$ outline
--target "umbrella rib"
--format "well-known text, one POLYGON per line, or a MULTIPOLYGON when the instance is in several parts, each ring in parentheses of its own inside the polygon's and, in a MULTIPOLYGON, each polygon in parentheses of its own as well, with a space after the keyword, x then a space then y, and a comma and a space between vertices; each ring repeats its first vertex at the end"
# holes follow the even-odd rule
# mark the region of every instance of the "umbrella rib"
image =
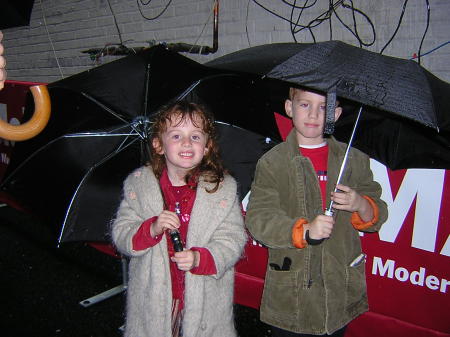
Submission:
POLYGON ((69 134, 62 137, 67 138, 74 138, 93 137, 106 137, 125 136, 129 136, 136 135, 136 133, 135 132, 129 133, 131 132, 125 133, 110 133, 104 132, 106 133, 83 133, 69 134))
MULTIPOLYGON (((137 134, 135 133, 116 133, 112 134, 94 133, 80 133, 76 134, 72 134, 60 136, 49 142, 31 154, 18 165, 0 184, 0 187, 2 187, 8 183, 11 178, 15 176, 16 173, 32 159, 41 152, 43 151, 54 143, 60 140, 65 138, 80 137, 89 137, 87 136, 94 137, 101 136, 105 137, 110 136, 132 136, 137 134)), ((128 138, 128 137, 120 144, 119 149, 121 148, 128 138)), ((139 138, 137 138, 129 143, 131 144, 139 138)), ((121 127, 114 130, 122 129, 124 127, 121 127)))
POLYGON ((138 140, 140 138, 135 138, 132 140, 127 144, 126 143, 129 138, 129 134, 121 143, 113 153, 116 154, 125 149, 132 144, 138 140), (123 145, 126 144, 125 146, 123 145))
POLYGON ((131 145, 138 140, 140 139, 138 138, 134 138, 133 140, 129 142, 126 146, 122 147, 125 141, 121 143, 121 144, 116 151, 112 152, 99 161, 95 164, 91 166, 87 172, 85 174, 78 185, 72 197, 66 212, 64 219, 63 224, 58 240, 58 249, 61 242, 62 238, 68 217, 73 204, 78 193, 85 180, 86 180, 93 170, 104 163, 111 158, 131 145))
POLYGON ((104 104, 97 100, 95 98, 84 92, 81 92, 81 94, 101 107, 114 116, 122 121, 126 123, 129 123, 124 118, 115 112, 104 104))
POLYGON ((142 135, 137 131, 135 127, 133 127, 133 124, 126 124, 128 125, 121 126, 110 131, 98 132, 82 132, 64 135, 63 137, 65 138, 90 137, 103 137, 122 136, 132 136, 138 134, 142 139, 142 135), (117 132, 117 131, 128 127, 132 128, 134 132, 117 132))
MULTIPOLYGON (((247 132, 249 132, 256 133, 254 132, 239 126, 225 122, 221 121, 215 121, 216 124, 220 124, 233 127, 240 130, 247 132)), ((266 143, 268 143, 272 142, 272 139, 270 137, 266 137, 266 143)))
POLYGON ((230 77, 241 77, 237 74, 227 73, 223 74, 221 74, 211 75, 203 78, 196 81, 192 84, 183 92, 177 97, 177 100, 181 100, 183 99, 194 89, 201 83, 208 80, 215 78, 225 77, 229 76, 230 77))

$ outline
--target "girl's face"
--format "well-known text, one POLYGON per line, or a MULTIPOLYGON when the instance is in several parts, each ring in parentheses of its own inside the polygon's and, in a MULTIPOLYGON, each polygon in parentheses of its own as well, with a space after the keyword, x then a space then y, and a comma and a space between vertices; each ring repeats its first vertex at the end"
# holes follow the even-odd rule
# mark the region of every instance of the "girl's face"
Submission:
POLYGON ((162 145, 156 137, 153 141, 153 145, 157 153, 165 156, 168 173, 170 179, 180 181, 172 181, 172 184, 180 184, 185 185, 184 178, 187 172, 199 165, 207 151, 207 146, 208 137, 200 127, 203 123, 199 118, 195 120, 195 125, 189 117, 180 122, 180 116, 175 115, 168 124, 166 129, 161 135, 162 145))

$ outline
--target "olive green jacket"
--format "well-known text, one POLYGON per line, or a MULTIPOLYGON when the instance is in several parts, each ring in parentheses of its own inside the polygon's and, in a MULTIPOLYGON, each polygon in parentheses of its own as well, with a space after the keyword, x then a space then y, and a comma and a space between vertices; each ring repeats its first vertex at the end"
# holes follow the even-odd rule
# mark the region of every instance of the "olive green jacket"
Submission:
MULTIPOLYGON (((364 263, 354 267, 348 266, 361 252, 359 235, 350 222, 351 212, 335 211, 335 223, 331 237, 318 245, 297 249, 292 245, 292 227, 299 218, 307 219, 310 223, 318 214, 323 214, 321 194, 316 173, 309 159, 300 154, 294 129, 289 135, 286 141, 274 147, 261 158, 257 165, 246 216, 246 226, 254 238, 269 248, 269 260, 260 312, 262 322, 297 333, 318 334, 332 333, 346 325, 354 318, 368 309, 365 278, 364 263), (292 261, 289 270, 277 270, 269 264, 282 265, 286 257, 292 261)), ((379 221, 366 231, 377 231, 387 218, 387 206, 380 198, 381 187, 373 178, 369 165, 369 157, 358 150, 351 148, 341 183, 374 200, 379 209, 379 221)), ((329 141, 327 198, 325 205, 329 205, 329 196, 334 187, 347 146, 330 137, 329 141)))

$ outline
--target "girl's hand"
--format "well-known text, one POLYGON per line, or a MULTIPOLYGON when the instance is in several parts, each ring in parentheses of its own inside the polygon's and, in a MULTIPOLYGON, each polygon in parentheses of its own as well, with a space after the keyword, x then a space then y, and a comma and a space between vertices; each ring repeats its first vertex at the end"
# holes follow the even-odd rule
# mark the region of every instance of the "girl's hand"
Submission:
POLYGON ((373 211, 368 201, 359 194, 354 190, 349 187, 344 185, 338 184, 337 189, 341 191, 337 192, 331 192, 331 199, 334 203, 332 207, 339 210, 343 210, 351 212, 358 212, 361 218, 365 221, 370 221, 373 217, 373 211))
POLYGON ((171 260, 177 264, 178 269, 182 270, 183 271, 188 271, 194 268, 199 266, 200 259, 200 255, 198 251, 186 250, 185 250, 181 252, 175 252, 174 256, 170 258, 172 259, 171 260))
POLYGON ((167 230, 174 230, 179 228, 180 226, 180 221, 176 213, 166 210, 165 210, 161 212, 156 221, 151 225, 150 229, 150 233, 152 237, 154 237, 162 234, 167 230))

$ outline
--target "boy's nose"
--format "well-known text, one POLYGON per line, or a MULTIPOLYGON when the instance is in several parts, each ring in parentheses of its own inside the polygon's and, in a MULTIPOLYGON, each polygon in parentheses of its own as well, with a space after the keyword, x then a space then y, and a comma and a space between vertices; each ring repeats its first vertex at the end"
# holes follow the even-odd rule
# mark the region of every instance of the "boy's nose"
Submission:
POLYGON ((319 108, 313 107, 309 110, 309 117, 312 118, 317 118, 319 114, 319 108))

